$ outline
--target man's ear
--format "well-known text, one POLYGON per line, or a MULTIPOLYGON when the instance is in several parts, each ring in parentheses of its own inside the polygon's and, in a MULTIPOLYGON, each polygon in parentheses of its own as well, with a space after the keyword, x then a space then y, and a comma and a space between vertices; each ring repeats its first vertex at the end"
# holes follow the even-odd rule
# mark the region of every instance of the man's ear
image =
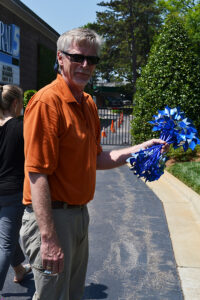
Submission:
POLYGON ((61 51, 58 51, 57 54, 57 59, 58 63, 62 68, 63 64, 63 56, 61 51))

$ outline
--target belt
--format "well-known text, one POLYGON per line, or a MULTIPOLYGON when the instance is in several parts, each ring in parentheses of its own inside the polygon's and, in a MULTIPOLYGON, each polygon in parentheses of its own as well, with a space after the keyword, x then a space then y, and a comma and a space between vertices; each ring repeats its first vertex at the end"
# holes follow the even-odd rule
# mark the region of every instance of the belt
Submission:
MULTIPOLYGON (((79 209, 77 208, 82 209, 87 205, 72 205, 65 202, 59 201, 55 201, 51 202, 51 205, 52 209, 76 209, 74 208, 79 209)), ((33 210, 32 204, 26 206, 26 210, 29 212, 32 212, 33 210)))
POLYGON ((70 209, 81 208, 81 209, 85 207, 87 205, 75 205, 69 204, 65 202, 59 201, 53 201, 52 204, 52 209, 70 209))

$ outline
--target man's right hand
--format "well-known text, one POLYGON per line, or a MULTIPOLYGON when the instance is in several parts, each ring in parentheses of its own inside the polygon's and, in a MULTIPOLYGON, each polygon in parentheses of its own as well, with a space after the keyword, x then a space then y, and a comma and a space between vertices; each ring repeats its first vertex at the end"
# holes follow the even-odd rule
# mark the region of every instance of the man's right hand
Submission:
POLYGON ((40 248, 42 260, 43 268, 48 271, 52 272, 52 274, 59 273, 63 271, 64 265, 64 254, 59 242, 55 228, 51 205, 51 198, 49 186, 48 179, 46 174, 34 173, 30 172, 29 175, 31 188, 32 202, 33 208, 35 213, 41 236, 41 248, 40 248))
POLYGON ((64 254, 61 247, 60 246, 57 237, 53 237, 53 238, 46 240, 48 239, 42 239, 41 244, 41 253, 43 268, 48 271, 52 272, 52 274, 60 273, 63 271, 64 267, 64 254))

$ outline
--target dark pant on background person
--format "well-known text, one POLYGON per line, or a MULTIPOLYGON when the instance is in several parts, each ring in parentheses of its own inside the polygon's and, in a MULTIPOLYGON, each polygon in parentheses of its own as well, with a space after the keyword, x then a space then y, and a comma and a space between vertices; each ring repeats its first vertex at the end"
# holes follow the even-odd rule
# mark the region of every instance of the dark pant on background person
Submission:
POLYGON ((2 290, 9 267, 9 266, 16 267, 24 261, 25 257, 19 244, 19 231, 21 227, 21 223, 24 207, 22 204, 22 192, 17 194, 13 195, 0 196, 0 290, 2 290))

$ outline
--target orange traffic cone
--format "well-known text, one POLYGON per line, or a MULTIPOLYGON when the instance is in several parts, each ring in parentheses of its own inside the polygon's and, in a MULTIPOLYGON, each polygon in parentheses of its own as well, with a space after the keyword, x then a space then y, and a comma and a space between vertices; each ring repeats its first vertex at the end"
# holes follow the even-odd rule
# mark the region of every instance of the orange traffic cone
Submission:
POLYGON ((122 124, 123 121, 123 112, 121 112, 120 115, 120 120, 122 124))
POLYGON ((114 123, 113 119, 111 123, 111 128, 110 129, 112 133, 115 133, 114 123))
POLYGON ((118 120, 118 128, 120 128, 121 122, 120 117, 118 120))
POLYGON ((101 133, 102 138, 103 137, 107 137, 104 126, 101 133))

